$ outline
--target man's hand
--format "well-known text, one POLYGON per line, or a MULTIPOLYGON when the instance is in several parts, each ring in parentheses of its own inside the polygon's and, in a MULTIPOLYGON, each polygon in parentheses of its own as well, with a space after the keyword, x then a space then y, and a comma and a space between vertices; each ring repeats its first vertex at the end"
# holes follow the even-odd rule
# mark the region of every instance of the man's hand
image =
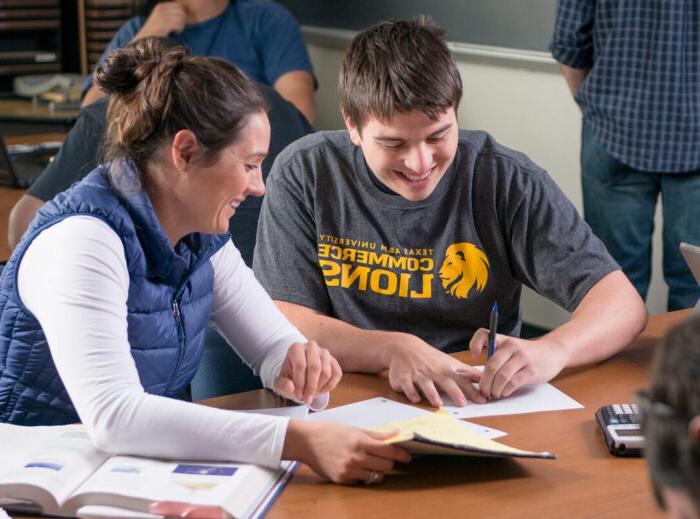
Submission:
POLYGON ((328 392, 336 387, 342 376, 342 371, 336 359, 324 348, 319 347, 316 342, 312 341, 306 344, 298 343, 293 344, 288 351, 279 375, 274 384, 275 391, 288 398, 310 404, 316 395, 328 392))
POLYGON ((390 385, 395 391, 404 393, 411 402, 420 402, 422 394, 432 406, 439 407, 443 405, 439 390, 448 395, 455 405, 462 406, 467 405, 467 399, 482 404, 487 400, 471 383, 479 381, 480 373, 475 369, 434 348, 417 337, 403 333, 401 343, 393 346, 388 363, 390 385))
POLYGON ((184 30, 186 23, 186 11, 180 2, 170 1, 156 4, 147 20, 132 40, 133 41, 150 36, 157 36, 162 37, 166 36, 172 32, 179 33, 184 30))
MULTIPOLYGON (((487 362, 482 373, 479 385, 480 391, 486 398, 497 399, 510 396, 515 390, 524 385, 547 382, 555 376, 566 366, 568 361, 565 349, 555 342, 545 337, 535 340, 528 340, 497 334, 494 354, 487 362)), ((481 328, 475 332, 470 342, 469 348, 473 355, 478 357, 484 348, 488 348, 488 329, 481 328)))
POLYGON ((411 460, 410 454, 402 448, 383 442, 397 432, 380 433, 367 431, 339 424, 324 422, 309 422, 290 419, 282 455, 283 459, 297 459, 307 464, 318 474, 336 483, 348 484, 357 482, 376 483, 380 482, 386 473, 390 471, 396 461, 405 463, 411 460))

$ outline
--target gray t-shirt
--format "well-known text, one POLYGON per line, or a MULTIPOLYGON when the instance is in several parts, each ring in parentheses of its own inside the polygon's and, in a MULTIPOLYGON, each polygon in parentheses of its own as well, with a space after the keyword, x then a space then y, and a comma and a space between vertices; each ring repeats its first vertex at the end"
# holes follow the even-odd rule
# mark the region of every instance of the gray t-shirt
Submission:
POLYGON ((497 300, 500 308, 499 333, 519 335, 521 284, 527 285, 572 312, 591 287, 606 274, 619 268, 548 174, 522 154, 499 145, 485 132, 461 130, 455 159, 431 195, 417 203, 379 189, 368 172, 362 151, 351 142, 346 131, 320 132, 295 141, 278 156, 270 174, 259 223, 254 262, 255 274, 274 299, 303 305, 365 329, 396 330, 414 334, 447 353, 465 349, 476 328, 488 326, 490 309, 497 300))

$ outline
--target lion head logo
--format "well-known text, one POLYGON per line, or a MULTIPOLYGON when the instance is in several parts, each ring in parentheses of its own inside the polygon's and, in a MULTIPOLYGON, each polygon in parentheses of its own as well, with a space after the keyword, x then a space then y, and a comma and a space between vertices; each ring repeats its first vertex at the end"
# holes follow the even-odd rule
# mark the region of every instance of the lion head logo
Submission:
POLYGON ((485 254, 473 244, 467 242, 453 243, 447 248, 444 260, 440 269, 439 274, 442 281, 443 288, 452 295, 458 298, 467 298, 470 291, 475 284, 477 291, 481 292, 487 284, 489 262, 485 254))

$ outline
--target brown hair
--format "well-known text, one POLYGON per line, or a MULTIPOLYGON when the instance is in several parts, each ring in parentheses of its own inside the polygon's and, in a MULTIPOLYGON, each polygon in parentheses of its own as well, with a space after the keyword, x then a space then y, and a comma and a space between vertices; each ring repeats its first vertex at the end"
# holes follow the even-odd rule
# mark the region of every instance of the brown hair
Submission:
POLYGON ((697 439, 689 435, 688 424, 693 417, 700 415, 700 317, 696 316, 671 330, 661 344, 656 348, 651 371, 651 380, 648 392, 648 403, 641 409, 646 412, 643 420, 646 443, 646 455, 659 501, 663 504, 658 491, 662 487, 673 488, 687 493, 700 512, 700 450, 697 439))
POLYGON ((95 73, 95 82, 110 98, 107 114, 107 129, 104 147, 105 161, 116 161, 124 159, 133 163, 143 177, 147 165, 160 145, 184 128, 194 133, 203 152, 197 159, 206 164, 214 162, 223 149, 237 140, 250 115, 267 110, 267 102, 254 84, 235 67, 221 58, 191 56, 183 46, 169 47, 158 39, 153 37, 140 40, 126 47, 113 51, 95 73))
POLYGON ((428 17, 422 16, 413 19, 381 22, 359 33, 354 37, 341 65, 338 86, 343 114, 348 117, 360 130, 370 116, 386 122, 396 112, 406 113, 419 110, 433 120, 451 107, 457 108, 462 97, 462 82, 457 68, 444 39, 445 30, 428 17))

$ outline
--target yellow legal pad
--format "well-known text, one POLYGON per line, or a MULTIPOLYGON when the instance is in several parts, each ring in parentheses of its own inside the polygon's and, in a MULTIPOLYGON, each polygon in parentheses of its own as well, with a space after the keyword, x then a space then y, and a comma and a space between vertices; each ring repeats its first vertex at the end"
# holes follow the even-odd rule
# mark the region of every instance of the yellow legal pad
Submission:
POLYGON ((383 425, 373 429, 377 431, 390 431, 396 429, 400 430, 398 434, 386 440, 387 443, 400 445, 412 453, 425 454, 439 454, 469 456, 534 458, 555 459, 555 455, 549 452, 534 452, 517 449, 483 437, 461 422, 453 417, 443 408, 433 413, 383 425))

